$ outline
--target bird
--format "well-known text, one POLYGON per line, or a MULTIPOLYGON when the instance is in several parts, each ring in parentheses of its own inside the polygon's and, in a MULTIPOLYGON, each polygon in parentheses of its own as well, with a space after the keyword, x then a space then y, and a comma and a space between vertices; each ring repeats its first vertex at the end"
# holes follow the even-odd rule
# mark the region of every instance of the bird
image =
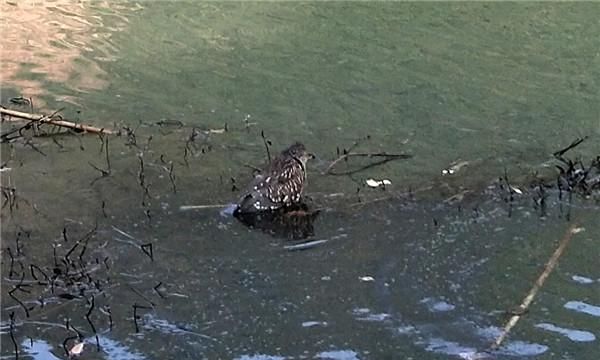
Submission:
POLYGON ((314 155, 307 152, 306 148, 301 142, 296 142, 284 150, 267 165, 265 169, 255 176, 241 196, 237 204, 237 207, 234 213, 253 213, 283 209, 294 205, 300 203, 301 197, 306 181, 307 176, 306 165, 308 160, 314 158, 314 155))

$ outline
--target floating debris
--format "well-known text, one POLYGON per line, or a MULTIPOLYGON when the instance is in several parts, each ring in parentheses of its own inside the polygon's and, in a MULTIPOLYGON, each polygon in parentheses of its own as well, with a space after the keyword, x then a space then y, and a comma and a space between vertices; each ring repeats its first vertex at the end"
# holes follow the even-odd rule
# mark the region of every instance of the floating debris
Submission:
POLYGON ((600 306, 591 305, 584 302, 578 301, 568 301, 564 306, 564 308, 582 313, 588 314, 596 317, 600 317, 600 306))
POLYGON ((363 277, 359 277, 359 281, 360 280, 364 282, 372 282, 376 280, 371 276, 361 276, 363 277))
POLYGON ((369 187, 376 188, 382 186, 390 185, 392 184, 390 180, 386 179, 380 180, 371 179, 367 179, 366 182, 366 183, 369 187))
POLYGON ((302 327, 306 328, 308 327, 323 326, 327 326, 328 324, 327 322, 323 321, 306 321, 302 323, 302 327))
POLYGON ((471 162, 467 161, 458 161, 460 162, 455 162, 451 164, 448 168, 442 170, 441 173, 443 176, 446 175, 451 175, 456 173, 457 172, 463 167, 469 164, 471 162))
POLYGON ((352 310, 353 315, 355 316, 356 320, 360 321, 375 322, 382 322, 386 320, 391 319, 391 315, 387 313, 374 313, 368 308, 357 308, 352 310))
POLYGON ((513 192, 518 194, 521 195, 523 194, 523 191, 518 188, 514 186, 510 185, 511 192, 512 190, 513 192))
POLYGON ((578 275, 572 275, 571 278, 574 281, 580 284, 589 284, 594 283, 594 280, 590 278, 578 275))
POLYGON ((75 344, 69 351, 69 355, 73 356, 77 356, 81 354, 83 351, 85 343, 83 342, 82 342, 75 344))
POLYGON ((214 129, 210 129, 206 131, 206 133, 211 134, 222 134, 228 131, 229 130, 225 127, 226 128, 214 129))

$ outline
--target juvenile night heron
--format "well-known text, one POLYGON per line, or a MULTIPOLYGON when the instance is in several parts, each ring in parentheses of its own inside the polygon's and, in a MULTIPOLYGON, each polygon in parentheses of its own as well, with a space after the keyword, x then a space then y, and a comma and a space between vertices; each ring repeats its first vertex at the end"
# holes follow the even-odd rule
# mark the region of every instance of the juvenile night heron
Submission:
POLYGON ((261 173, 257 175, 240 198, 236 212, 239 213, 251 213, 281 209, 299 203, 306 179, 306 164, 308 160, 314 157, 312 154, 307 153, 305 146, 297 141, 274 158, 271 162, 261 173))

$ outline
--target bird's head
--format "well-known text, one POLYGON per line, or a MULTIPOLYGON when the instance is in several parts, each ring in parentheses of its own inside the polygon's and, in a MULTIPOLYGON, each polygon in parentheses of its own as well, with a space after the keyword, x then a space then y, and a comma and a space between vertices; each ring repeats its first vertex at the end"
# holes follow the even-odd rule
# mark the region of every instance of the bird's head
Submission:
POLYGON ((315 155, 307 152, 305 147, 304 144, 303 144, 299 142, 295 142, 295 143, 285 150, 284 149, 284 154, 288 155, 297 159, 305 166, 308 160, 310 159, 314 159, 315 155))

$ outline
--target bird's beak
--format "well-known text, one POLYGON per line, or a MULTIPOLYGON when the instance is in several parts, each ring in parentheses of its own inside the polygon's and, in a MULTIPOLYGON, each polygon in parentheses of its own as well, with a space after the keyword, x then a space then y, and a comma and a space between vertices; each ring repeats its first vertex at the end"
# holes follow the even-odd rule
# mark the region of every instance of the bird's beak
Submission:
POLYGON ((316 155, 313 153, 308 153, 307 156, 308 154, 308 159, 316 159, 316 155))

